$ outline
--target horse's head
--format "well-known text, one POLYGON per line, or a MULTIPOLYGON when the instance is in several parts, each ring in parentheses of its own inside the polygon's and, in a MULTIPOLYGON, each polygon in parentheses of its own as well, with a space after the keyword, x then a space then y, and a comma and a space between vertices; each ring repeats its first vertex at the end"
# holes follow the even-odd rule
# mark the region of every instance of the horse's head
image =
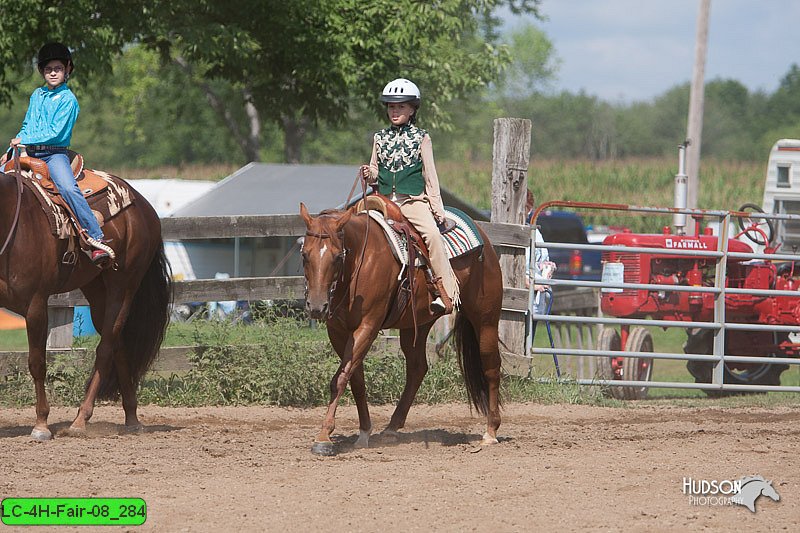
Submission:
POLYGON ((344 267, 347 251, 344 244, 344 225, 351 219, 351 211, 323 213, 316 217, 311 216, 303 203, 300 203, 300 214, 307 227, 301 253, 306 284, 306 309, 310 317, 316 319, 325 319, 332 310, 332 299, 338 282, 343 279, 344 267))

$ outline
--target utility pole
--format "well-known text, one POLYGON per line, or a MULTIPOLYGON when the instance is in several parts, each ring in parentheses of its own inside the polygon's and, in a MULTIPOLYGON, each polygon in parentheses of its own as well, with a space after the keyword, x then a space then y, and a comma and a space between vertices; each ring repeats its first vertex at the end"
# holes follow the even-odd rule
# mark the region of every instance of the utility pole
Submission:
POLYGON ((687 156, 687 173, 688 179, 687 208, 697 208, 699 184, 699 173, 704 105, 704 75, 707 52, 708 30, 708 23, 710 7, 710 0, 700 0, 700 5, 697 20, 694 66, 690 94, 689 109, 687 129, 687 139, 691 142, 687 156))

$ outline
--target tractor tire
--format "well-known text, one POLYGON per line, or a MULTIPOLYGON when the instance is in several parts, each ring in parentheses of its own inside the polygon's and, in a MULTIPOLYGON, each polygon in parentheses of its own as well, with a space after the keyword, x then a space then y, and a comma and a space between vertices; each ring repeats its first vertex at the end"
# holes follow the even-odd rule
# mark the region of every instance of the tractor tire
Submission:
MULTIPOLYGON (((759 385, 780 385, 781 374, 790 367, 784 364, 764 364, 760 365, 754 364, 752 369, 742 372, 731 371, 726 364, 724 371, 724 384, 759 385)), ((684 353, 709 355, 713 353, 713 331, 706 329, 692 329, 687 331, 687 340, 683 347, 684 353)), ((695 383, 711 383, 715 362, 697 361, 688 361, 686 366, 691 375, 695 378, 695 383)), ((757 393, 749 391, 731 391, 703 390, 710 397, 714 398, 757 393)), ((780 336, 779 340, 785 340, 786 333, 776 333, 780 336)))
MULTIPOLYGON (((623 376, 625 380, 647 381, 651 381, 653 369, 653 358, 648 358, 641 357, 637 358, 625 358, 623 362, 623 376)), ((642 327, 634 327, 630 331, 625 347, 625 351, 632 352, 653 352, 653 341, 651 333, 646 329, 642 327)), ((648 393, 649 387, 644 386, 640 387, 626 387, 622 388, 625 395, 625 399, 634 400, 642 400, 646 398, 648 393)))
MULTIPOLYGON (((601 379, 610 380, 625 380, 650 381, 652 377, 652 358, 637 358, 623 357, 615 366, 613 357, 598 356, 597 361, 598 374, 601 379)), ((653 352, 653 340, 649 331, 641 327, 635 327, 630 330, 624 351, 653 352)), ((646 399, 648 392, 648 387, 629 387, 609 387, 604 391, 607 395, 616 399, 633 400, 646 399)), ((616 330, 605 327, 598 338, 597 349, 607 351, 621 351, 621 338, 616 330)))
MULTIPOLYGON (((607 351, 621 351, 621 339, 619 333, 613 328, 607 327, 602 329, 597 342, 597 349, 607 351)), ((597 366, 598 378, 605 380, 621 379, 616 373, 612 363, 615 358, 608 356, 597 356, 597 366)), ((625 387, 605 387, 603 391, 606 396, 618 399, 624 399, 624 391, 625 387)))

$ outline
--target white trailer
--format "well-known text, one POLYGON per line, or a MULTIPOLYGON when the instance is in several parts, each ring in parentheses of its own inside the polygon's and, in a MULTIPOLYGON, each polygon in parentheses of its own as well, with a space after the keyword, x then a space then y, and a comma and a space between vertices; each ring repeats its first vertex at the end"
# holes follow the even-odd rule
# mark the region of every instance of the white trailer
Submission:
MULTIPOLYGON (((800 214, 800 139, 782 139, 777 141, 771 149, 767 169, 762 208, 766 213, 785 214, 800 214)), ((783 243, 782 251, 789 252, 793 249, 800 250, 800 221, 774 221, 776 226, 777 241, 783 243)))

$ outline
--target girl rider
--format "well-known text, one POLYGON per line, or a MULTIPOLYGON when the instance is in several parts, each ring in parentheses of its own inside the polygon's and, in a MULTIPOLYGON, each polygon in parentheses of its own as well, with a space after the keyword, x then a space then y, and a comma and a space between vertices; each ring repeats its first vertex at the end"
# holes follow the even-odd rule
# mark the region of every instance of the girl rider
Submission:
POLYGON ((47 43, 38 51, 38 68, 46 84, 34 90, 30 98, 29 106, 20 131, 10 144, 14 147, 25 144, 28 155, 46 161, 52 180, 88 235, 87 241, 95 248, 90 255, 92 262, 99 264, 110 257, 98 222, 78 186, 72 171, 67 153, 74 125, 80 110, 76 97, 66 85, 74 66, 69 49, 61 43, 47 43))
POLYGON ((371 184, 377 183, 379 192, 398 204, 403 214, 420 233, 428 249, 435 283, 441 295, 432 302, 431 307, 434 312, 449 314, 459 303, 459 289, 458 282, 447 257, 444 242, 437 225, 444 223, 445 217, 433 155, 431 138, 428 133, 415 125, 417 112, 420 104, 420 92, 415 83, 400 77, 388 83, 383 90, 380 100, 385 106, 391 126, 375 133, 370 164, 360 166, 360 176, 371 184))

